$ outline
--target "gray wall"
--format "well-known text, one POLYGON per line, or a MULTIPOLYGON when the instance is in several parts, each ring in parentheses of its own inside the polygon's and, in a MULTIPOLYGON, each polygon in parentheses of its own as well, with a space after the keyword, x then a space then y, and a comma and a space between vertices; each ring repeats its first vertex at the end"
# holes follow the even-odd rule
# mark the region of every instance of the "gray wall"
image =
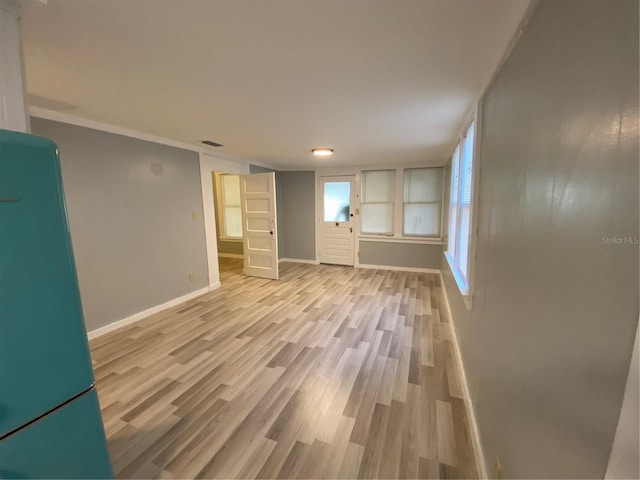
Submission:
POLYGON ((362 264, 380 265, 402 267, 439 269, 442 255, 442 246, 437 245, 414 244, 391 242, 375 242, 360 240, 359 245, 360 256, 358 261, 362 264))
POLYGON ((85 128, 32 118, 32 133, 52 139, 59 147, 66 200, 86 326, 90 331, 207 286, 207 266, 198 157, 196 153, 85 128), (189 273, 195 274, 195 282, 189 282, 189 273), (197 221, 192 220, 192 212, 197 212, 197 221))
POLYGON ((497 456, 501 460, 504 478, 602 478, 605 474, 626 381, 638 317, 638 245, 605 243, 602 238, 638 236, 638 1, 543 0, 488 92, 484 102, 480 161, 478 257, 473 312, 467 312, 445 261, 442 267, 490 473, 497 456))
MULTIPOLYGON (((217 245, 218 246, 217 250, 219 254, 224 254, 243 255, 243 242, 236 242, 220 240, 218 235, 217 245)), ((216 220, 217 218, 217 212, 216 214, 216 220)))
POLYGON ((238 242, 221 240, 220 235, 221 229, 218 209, 216 204, 217 198, 217 187, 214 179, 214 175, 212 172, 211 179, 213 187, 214 207, 214 212, 216 227, 217 250, 219 254, 224 254, 243 255, 243 241, 238 242))
POLYGON ((281 258, 315 260, 315 175, 313 171, 284 171, 278 173, 281 203, 279 214, 282 218, 282 227, 280 231, 282 238, 281 258))
POLYGON ((259 166, 254 164, 250 164, 249 167, 249 173, 252 174, 259 173, 278 172, 275 170, 270 168, 259 166))

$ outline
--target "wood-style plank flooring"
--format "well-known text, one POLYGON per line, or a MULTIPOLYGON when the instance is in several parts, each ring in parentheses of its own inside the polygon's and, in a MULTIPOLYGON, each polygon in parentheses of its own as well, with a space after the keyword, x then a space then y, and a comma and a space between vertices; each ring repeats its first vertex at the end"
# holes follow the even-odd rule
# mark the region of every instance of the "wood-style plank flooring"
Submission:
POLYGON ((240 261, 222 259, 220 289, 91 341, 96 379, 114 474, 121 478, 477 478, 466 409, 453 354, 450 325, 442 309, 440 280, 437 275, 284 263, 280 265, 281 281, 244 277, 240 261))

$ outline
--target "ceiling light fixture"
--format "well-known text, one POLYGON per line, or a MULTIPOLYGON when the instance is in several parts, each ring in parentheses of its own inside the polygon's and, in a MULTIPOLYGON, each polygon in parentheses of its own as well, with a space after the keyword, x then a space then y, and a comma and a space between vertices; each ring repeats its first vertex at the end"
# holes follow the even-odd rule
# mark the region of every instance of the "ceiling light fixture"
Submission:
POLYGON ((329 148, 315 148, 310 151, 316 156, 323 157, 329 156, 333 154, 334 150, 329 148))

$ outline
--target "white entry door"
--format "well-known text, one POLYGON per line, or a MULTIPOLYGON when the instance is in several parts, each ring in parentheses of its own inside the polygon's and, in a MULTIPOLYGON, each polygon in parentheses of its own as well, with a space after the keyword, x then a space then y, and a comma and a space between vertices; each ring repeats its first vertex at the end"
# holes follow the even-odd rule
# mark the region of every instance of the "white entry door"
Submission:
POLYGON ((262 173, 240 176, 242 213, 243 221, 244 267, 245 274, 263 278, 278 279, 279 275, 278 268, 277 228, 275 180, 275 172, 262 173))
POLYGON ((322 197, 321 202, 322 207, 321 216, 319 220, 321 232, 320 247, 320 263, 344 265, 354 265, 354 217, 355 193, 354 188, 355 182, 354 176, 341 176, 339 177, 320 177, 320 193, 322 197))

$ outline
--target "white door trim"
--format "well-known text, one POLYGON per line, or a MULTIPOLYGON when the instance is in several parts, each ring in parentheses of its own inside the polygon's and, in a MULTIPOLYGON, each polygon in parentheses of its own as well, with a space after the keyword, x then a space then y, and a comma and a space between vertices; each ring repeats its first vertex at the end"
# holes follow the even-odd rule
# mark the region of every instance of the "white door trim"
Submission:
POLYGON ((249 174, 249 166, 244 164, 239 163, 201 153, 199 157, 200 173, 205 235, 205 239, 207 258, 209 287, 212 289, 220 286, 220 280, 218 260, 217 237, 217 232, 215 218, 215 214, 214 195, 212 177, 213 172, 220 172, 238 174, 249 174))

